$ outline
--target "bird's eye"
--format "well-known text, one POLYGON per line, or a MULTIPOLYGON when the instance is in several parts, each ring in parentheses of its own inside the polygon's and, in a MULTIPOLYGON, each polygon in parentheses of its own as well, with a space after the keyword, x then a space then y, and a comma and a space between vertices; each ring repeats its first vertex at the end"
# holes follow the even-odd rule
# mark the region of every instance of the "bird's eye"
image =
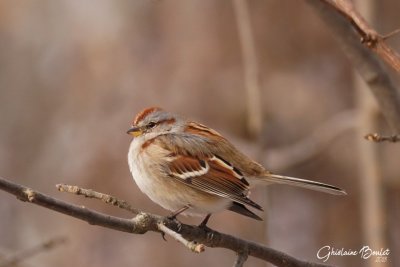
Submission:
POLYGON ((147 124, 147 128, 150 128, 148 129, 155 127, 156 125, 156 123, 154 122, 150 122, 147 124))

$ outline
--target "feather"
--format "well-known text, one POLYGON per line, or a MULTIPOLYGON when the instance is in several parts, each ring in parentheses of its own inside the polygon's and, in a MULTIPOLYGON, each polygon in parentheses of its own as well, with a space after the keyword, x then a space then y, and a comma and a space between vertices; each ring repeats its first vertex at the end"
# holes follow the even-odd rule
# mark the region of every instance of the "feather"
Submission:
POLYGON ((229 210, 245 216, 261 221, 263 220, 263 219, 248 209, 243 205, 235 202, 233 202, 233 204, 228 208, 229 210))
POLYGON ((169 171, 168 174, 176 180, 199 190, 228 199, 241 204, 250 206, 257 209, 262 210, 262 207, 248 198, 249 184, 243 176, 219 157, 216 156, 197 158, 189 156, 178 156, 168 164, 169 171))
POLYGON ((269 173, 262 177, 261 179, 266 182, 270 183, 285 184, 304 188, 323 192, 336 195, 347 195, 347 193, 343 190, 337 187, 327 184, 315 181, 285 176, 269 173))

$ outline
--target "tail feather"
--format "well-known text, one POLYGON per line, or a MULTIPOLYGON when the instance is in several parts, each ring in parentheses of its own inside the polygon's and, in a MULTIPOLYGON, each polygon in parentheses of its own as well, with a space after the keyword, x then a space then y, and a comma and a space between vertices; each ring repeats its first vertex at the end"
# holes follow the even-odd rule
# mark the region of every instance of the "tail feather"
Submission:
POLYGON ((298 178, 279 175, 269 173, 264 177, 265 181, 273 183, 290 185, 304 188, 323 192, 336 195, 347 195, 347 193, 342 189, 335 186, 319 182, 303 179, 298 178))
POLYGON ((247 209, 244 205, 236 202, 233 202, 231 206, 228 209, 232 211, 248 217, 258 220, 262 221, 262 218, 257 215, 251 211, 247 209))

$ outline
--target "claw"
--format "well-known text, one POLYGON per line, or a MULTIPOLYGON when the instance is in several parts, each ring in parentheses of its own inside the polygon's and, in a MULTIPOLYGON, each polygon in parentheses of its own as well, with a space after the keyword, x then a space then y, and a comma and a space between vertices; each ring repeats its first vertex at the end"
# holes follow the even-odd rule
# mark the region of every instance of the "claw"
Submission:
POLYGON ((162 239, 165 241, 167 241, 167 239, 165 237, 165 233, 163 232, 161 232, 162 239))
POLYGON ((177 231, 178 233, 181 232, 182 228, 182 226, 181 222, 180 222, 177 220, 176 219, 177 225, 177 231))
POLYGON ((207 215, 204 219, 200 224, 198 227, 206 229, 208 229, 208 227, 206 226, 211 216, 211 214, 207 214, 207 215))
POLYGON ((167 216, 167 219, 172 220, 176 220, 177 215, 171 215, 167 216))

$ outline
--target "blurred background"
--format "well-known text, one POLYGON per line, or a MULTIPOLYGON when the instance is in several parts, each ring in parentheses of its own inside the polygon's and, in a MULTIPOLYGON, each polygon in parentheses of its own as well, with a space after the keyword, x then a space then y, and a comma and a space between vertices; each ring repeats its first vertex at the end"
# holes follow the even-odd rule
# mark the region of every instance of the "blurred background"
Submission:
MULTIPOLYGON (((330 183, 345 189, 349 196, 341 197, 285 186, 275 186, 253 190, 252 199, 268 209, 263 223, 227 211, 213 216, 208 224, 211 228, 243 238, 263 243, 302 259, 317 261, 317 250, 326 245, 336 248, 358 250, 367 245, 374 249, 389 248, 391 252, 385 266, 400 266, 400 184, 398 164, 400 153, 398 144, 376 144, 365 141, 362 136, 369 132, 391 133, 380 114, 375 116, 374 130, 363 127, 365 106, 360 99, 369 97, 369 90, 354 88, 364 86, 327 28, 306 1, 276 0, 248 0, 248 8, 256 57, 258 92, 257 103, 248 102, 250 93, 246 86, 245 68, 237 8, 232 1, 193 0, 187 1, 138 0, 134 1, 17 1, 7 0, 0 3, 0 175, 58 198, 114 215, 128 218, 132 215, 97 201, 57 192, 54 184, 67 183, 93 189, 122 198, 141 210, 164 215, 169 213, 154 204, 138 190, 129 173, 126 156, 131 139, 126 133, 134 115, 145 107, 159 106, 210 126, 228 137, 237 146, 273 172, 330 183), (364 204, 369 197, 362 188, 367 177, 364 158, 365 147, 372 148, 379 173, 378 194, 384 192, 377 210, 364 204), (381 225, 376 243, 368 237, 368 214, 381 225), (257 112, 261 127, 254 132, 249 124, 252 112, 257 112)), ((69 243, 29 259, 22 266, 205 266, 231 266, 235 258, 235 253, 222 249, 207 249, 205 253, 196 255, 169 238, 165 243, 159 234, 133 235, 89 225, 76 219, 16 200, 13 196, 0 191, 0 260, 56 236, 66 236, 69 243)), ((379 1, 373 8, 374 26, 380 33, 387 33, 400 27, 398 13, 400 2, 395 0, 379 1)), ((346 257, 332 256, 327 263, 343 266, 366 266, 375 264, 375 258, 363 260, 356 256, 346 257)), ((265 266, 264 262, 250 257, 246 266, 265 266)), ((185 223, 198 224, 202 219, 179 217, 185 223)), ((395 37, 388 42, 400 51, 400 37, 395 37)))

